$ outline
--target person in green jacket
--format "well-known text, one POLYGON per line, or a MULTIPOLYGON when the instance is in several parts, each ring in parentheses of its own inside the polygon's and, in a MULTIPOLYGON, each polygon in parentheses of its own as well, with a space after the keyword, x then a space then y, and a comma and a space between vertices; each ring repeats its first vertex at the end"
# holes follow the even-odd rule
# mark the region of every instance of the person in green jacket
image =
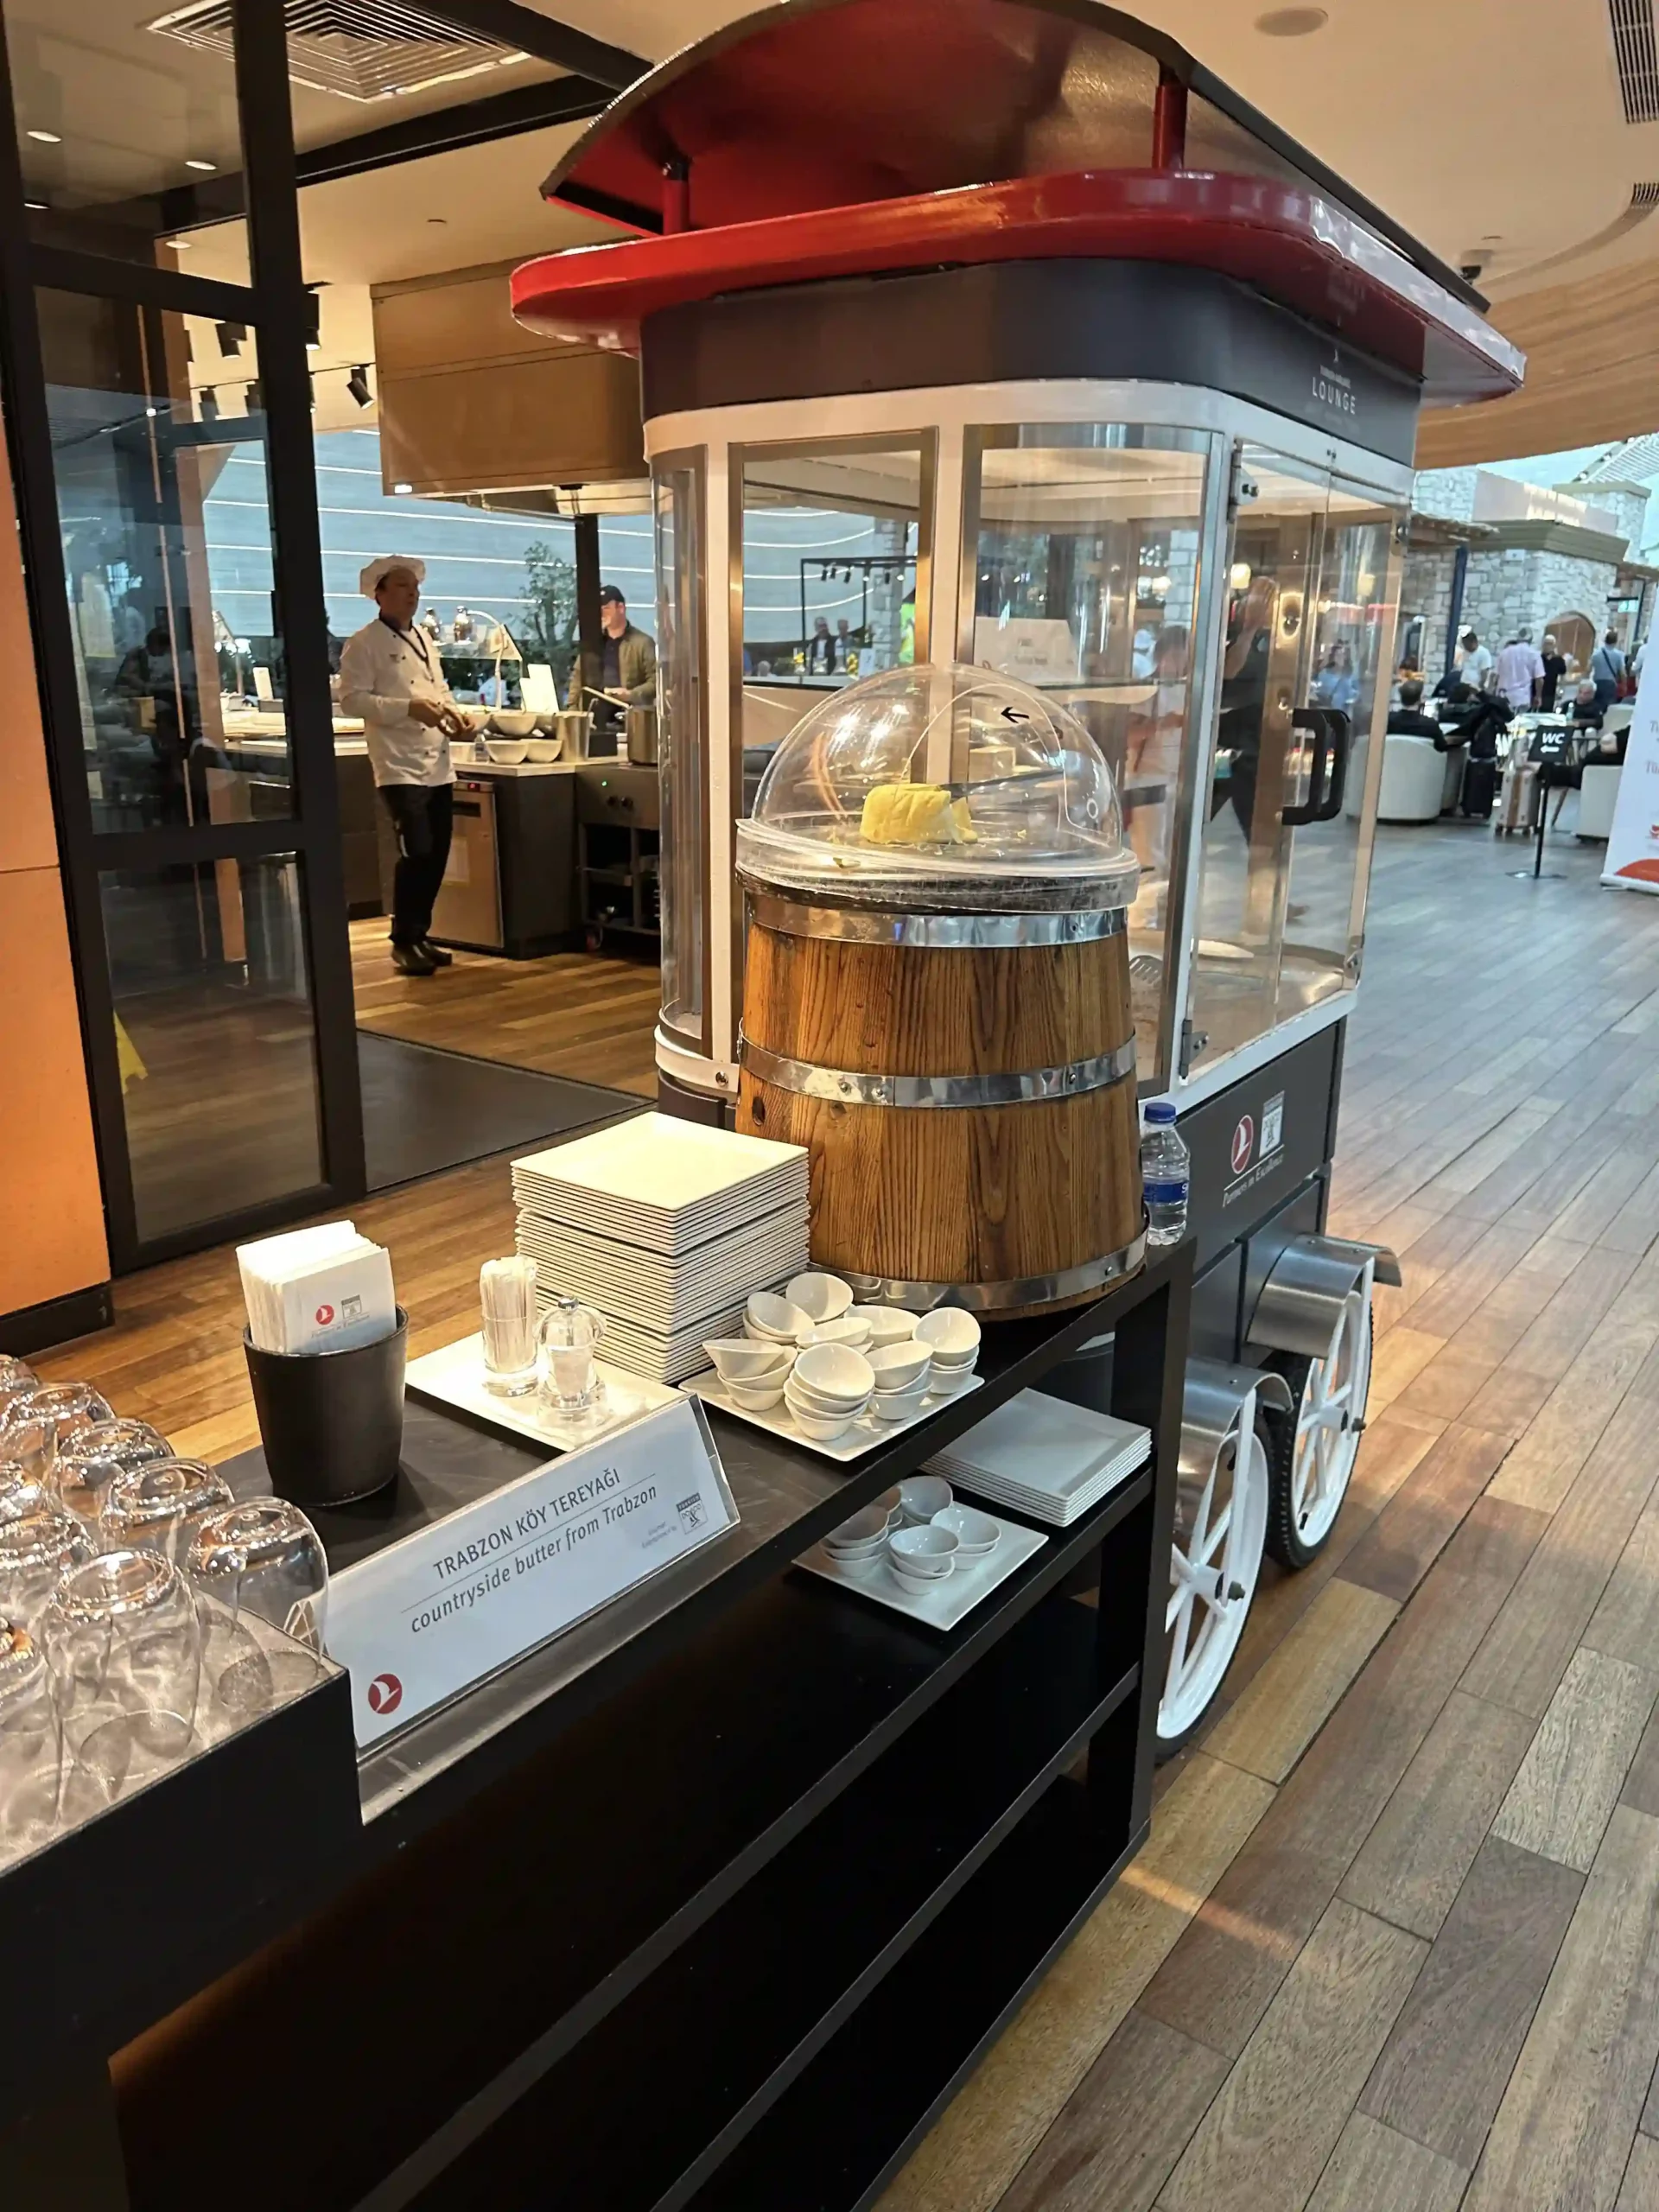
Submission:
POLYGON ((593 748, 602 754, 615 750, 628 706, 655 704, 658 662, 653 639, 629 621, 625 595, 618 587, 607 583, 600 591, 601 652, 582 653, 573 673, 569 703, 572 708, 593 707, 594 737, 607 740, 593 748), (589 698, 589 693, 604 693, 604 698, 589 698))

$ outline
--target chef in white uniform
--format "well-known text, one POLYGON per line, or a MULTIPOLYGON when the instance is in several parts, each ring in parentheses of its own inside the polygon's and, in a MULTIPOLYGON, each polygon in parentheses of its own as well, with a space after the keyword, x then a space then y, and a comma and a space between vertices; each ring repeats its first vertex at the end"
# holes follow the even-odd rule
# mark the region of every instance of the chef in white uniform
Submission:
POLYGON ((388 555, 370 562, 360 573, 360 589, 376 603, 377 616, 345 644, 340 663, 340 702, 343 712, 362 718, 374 781, 397 833, 400 856, 395 872, 390 950, 394 965, 408 976, 429 976, 453 957, 429 941, 434 905, 445 873, 452 835, 454 772, 449 742, 467 728, 443 678, 437 647, 415 620, 425 564, 413 556, 388 555))

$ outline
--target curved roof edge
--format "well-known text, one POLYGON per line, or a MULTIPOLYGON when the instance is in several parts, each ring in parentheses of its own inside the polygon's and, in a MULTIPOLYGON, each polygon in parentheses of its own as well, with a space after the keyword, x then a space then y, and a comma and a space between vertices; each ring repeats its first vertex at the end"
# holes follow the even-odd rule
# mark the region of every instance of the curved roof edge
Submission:
MULTIPOLYGON (((1062 89, 1074 122, 1077 94, 1063 85, 1068 60, 1116 45, 1145 59, 1257 147, 1270 174, 1290 171, 1384 240, 1456 300, 1483 311, 1488 301, 1439 257, 1157 28, 1096 0, 773 0, 665 60, 620 94, 585 131, 542 185, 543 197, 643 233, 662 232, 668 175, 690 162, 694 206, 698 162, 718 163, 728 194, 747 184, 758 204, 709 219, 720 222, 1065 169, 1147 165, 1144 143, 1134 161, 1033 155, 1030 141, 1054 130, 1062 89), (906 42, 911 62, 928 41, 969 79, 955 110, 970 118, 957 139, 917 152, 912 129, 934 116, 889 117, 889 143, 858 137, 887 79, 881 55, 906 42), (800 176, 791 201, 766 203, 784 148, 800 176), (981 173, 988 136, 1006 152, 1023 133, 1024 143, 1000 178, 981 173), (903 138, 907 171, 893 167, 897 138, 903 138), (776 119, 778 145, 766 143, 764 124, 776 119), (916 175, 931 154, 941 173, 916 175), (790 83, 805 88, 798 102, 787 105, 790 83), (837 190, 836 169, 853 181, 853 188, 837 190)), ((1120 130, 1143 112, 1149 140, 1153 103, 1141 86, 1107 88, 1098 119, 1120 130)), ((1097 67, 1077 80, 1085 99, 1099 91, 1097 67)), ((929 71, 935 107, 954 89, 929 71)), ((1235 170, 1245 165, 1232 158, 1213 165, 1235 170)))

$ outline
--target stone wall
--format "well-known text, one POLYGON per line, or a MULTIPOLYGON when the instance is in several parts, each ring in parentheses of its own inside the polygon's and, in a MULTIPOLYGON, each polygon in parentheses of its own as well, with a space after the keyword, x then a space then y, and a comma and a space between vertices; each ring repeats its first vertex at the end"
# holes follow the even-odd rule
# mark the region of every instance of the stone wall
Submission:
POLYGON ((1472 519, 1477 481, 1481 471, 1473 467, 1433 469, 1417 473, 1412 497, 1412 505, 1419 512, 1449 519, 1465 521, 1472 519))
MULTIPOLYGON (((1605 625, 1616 567, 1555 552, 1510 549, 1470 552, 1460 622, 1495 651, 1522 628, 1530 629, 1535 644, 1558 618, 1573 613, 1583 614, 1598 632, 1605 625)), ((1447 549, 1408 552, 1405 564, 1401 605, 1402 629, 1406 618, 1421 614, 1425 620, 1425 668, 1436 675, 1443 664, 1455 550, 1447 549)), ((1444 476, 1466 472, 1432 472, 1444 476)))

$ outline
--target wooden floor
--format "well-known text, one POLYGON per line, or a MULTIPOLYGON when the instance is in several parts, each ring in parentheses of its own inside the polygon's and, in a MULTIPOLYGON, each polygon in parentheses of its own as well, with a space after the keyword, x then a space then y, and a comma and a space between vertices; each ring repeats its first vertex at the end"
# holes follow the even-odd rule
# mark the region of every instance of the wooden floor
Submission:
MULTIPOLYGON (((1562 881, 1515 881, 1527 853, 1478 827, 1382 832, 1361 1007, 1351 1030, 1334 1226, 1401 1250, 1406 1286, 1381 1294, 1370 1421, 1349 1501, 1322 1560, 1300 1577, 1266 1576, 1209 1735, 1164 1775, 1153 1839, 887 2194, 884 2212, 1659 2212, 1659 903, 1596 887, 1599 849, 1552 849, 1562 881)), ((253 1440, 229 1253, 188 1259, 118 1286, 118 1327, 43 1363, 54 1377, 84 1374, 189 1449, 222 1455, 253 1440)), ((512 1243, 507 1177, 497 1160, 357 1208, 360 1225, 391 1243, 420 1351, 457 1333, 474 1311, 478 1263, 512 1243)), ((442 1020, 441 980, 407 987, 413 1020, 442 1020)))
POLYGON ((378 918, 351 924, 353 982, 359 1027, 410 1041, 653 1097, 657 1090, 652 1039, 660 1003, 660 973, 654 962, 575 952, 524 962, 459 951, 452 967, 428 978, 407 978, 390 964, 385 919, 378 918))

